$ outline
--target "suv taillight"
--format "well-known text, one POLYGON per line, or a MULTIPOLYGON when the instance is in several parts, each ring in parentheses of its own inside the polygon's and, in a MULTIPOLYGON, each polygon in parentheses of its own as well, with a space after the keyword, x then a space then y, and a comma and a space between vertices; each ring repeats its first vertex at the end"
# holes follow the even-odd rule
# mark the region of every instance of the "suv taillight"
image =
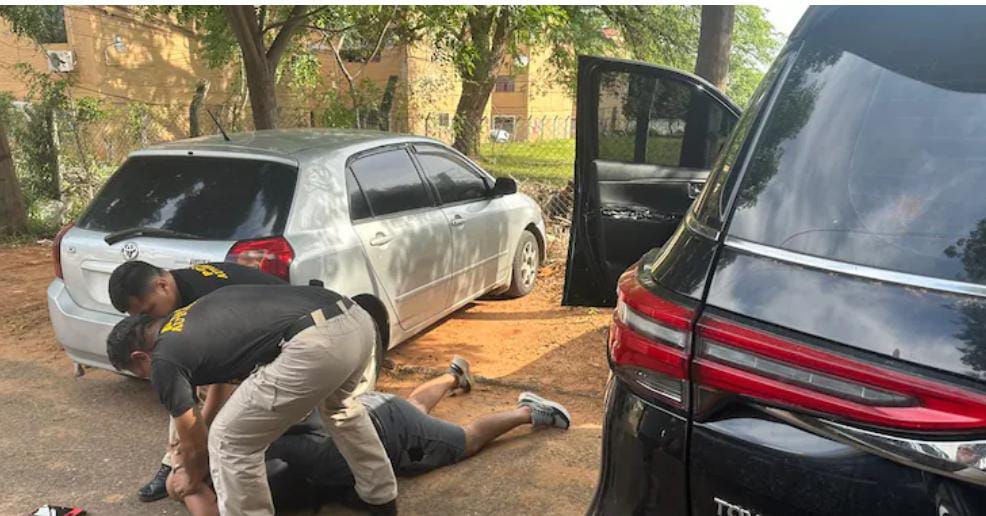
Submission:
POLYGON ((52 256, 54 268, 54 273, 57 278, 63 279, 63 271, 61 261, 61 256, 60 252, 61 244, 65 234, 74 226, 74 222, 72 223, 68 223, 59 230, 53 240, 52 247, 52 256))
POLYGON ((693 380, 703 389, 711 388, 751 398, 768 404, 816 414, 831 419, 853 421, 893 430, 944 432, 986 429, 986 396, 960 387, 827 350, 719 317, 705 315, 698 323, 693 380))
POLYGON ((289 243, 282 237, 275 237, 271 238, 238 242, 230 249, 225 261, 258 268, 265 272, 289 281, 289 271, 290 265, 294 258, 294 253, 289 243))
POLYGON ((659 296, 639 283, 635 267, 621 277, 618 288, 618 303, 610 331, 609 352, 613 371, 638 393, 681 410, 688 409, 688 394, 693 386, 698 397, 694 409, 698 415, 705 412, 724 396, 741 396, 763 404, 815 415, 828 419, 861 423, 867 426, 914 432, 963 432, 986 429, 986 396, 974 391, 868 360, 836 352, 717 316, 705 314, 694 324, 697 309, 687 301, 671 301, 672 295, 659 296), (693 351, 695 359, 689 375, 688 357, 693 351))
POLYGON ((636 391, 657 401, 662 401, 678 409, 687 408, 688 376, 688 343, 691 333, 692 322, 696 313, 694 309, 657 296, 641 285, 636 276, 637 270, 634 266, 620 278, 618 289, 618 301, 609 338, 609 354, 614 373, 618 375, 636 391))

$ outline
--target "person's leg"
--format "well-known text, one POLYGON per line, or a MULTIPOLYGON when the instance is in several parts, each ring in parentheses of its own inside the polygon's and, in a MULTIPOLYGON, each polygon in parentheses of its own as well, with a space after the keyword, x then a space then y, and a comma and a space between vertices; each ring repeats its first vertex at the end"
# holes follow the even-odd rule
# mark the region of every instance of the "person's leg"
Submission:
POLYGON ((170 451, 172 443, 177 440, 177 433, 174 424, 173 418, 169 417, 168 438, 168 446, 159 466, 152 479, 138 490, 138 496, 141 501, 146 502, 153 502, 165 498, 167 495, 165 483, 168 476, 172 470, 172 461, 170 451))
POLYGON ((463 426, 466 438, 465 456, 470 457, 476 454, 491 441, 517 427, 531 423, 531 407, 518 407, 514 409, 481 417, 463 426))
POLYGON ((422 384, 414 389, 407 399, 414 406, 426 414, 430 414, 431 410, 447 395, 451 395, 455 389, 459 389, 463 392, 470 392, 474 382, 470 369, 470 364, 464 357, 455 356, 449 365, 449 372, 422 384))
POLYGON ((429 414, 434 407, 447 395, 459 385, 459 378, 451 373, 445 373, 418 386, 411 392, 407 399, 414 406, 426 414, 429 414))
POLYGON ((501 435, 519 426, 526 424, 531 424, 535 427, 553 427, 568 429, 571 422, 571 417, 568 411, 559 403, 541 397, 529 392, 523 392, 518 399, 518 406, 511 410, 481 417, 463 426, 466 434, 465 456, 469 457, 477 453, 490 442, 501 435))
POLYGON ((337 373, 348 370, 348 378, 325 398, 323 406, 329 421, 327 429, 339 451, 353 472, 356 492, 363 501, 372 504, 388 504, 397 498, 397 483, 390 460, 364 405, 354 398, 353 393, 358 386, 376 339, 376 327, 370 315, 358 305, 354 305, 343 314, 328 321, 319 327, 328 338, 325 351, 337 373))

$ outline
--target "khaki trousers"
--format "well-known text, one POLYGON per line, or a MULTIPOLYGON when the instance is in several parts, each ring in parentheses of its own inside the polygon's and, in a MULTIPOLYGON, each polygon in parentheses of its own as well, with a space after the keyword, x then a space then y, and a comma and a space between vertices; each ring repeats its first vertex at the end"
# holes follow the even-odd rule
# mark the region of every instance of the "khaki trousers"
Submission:
POLYGON ((366 410, 353 396, 376 344, 376 329, 371 316, 356 304, 346 310, 340 301, 341 315, 325 320, 320 311, 312 313, 317 323, 283 344, 280 355, 272 362, 259 368, 240 385, 216 417, 209 432, 208 443, 211 475, 222 515, 273 515, 274 510, 266 475, 264 455, 268 445, 320 403, 329 419, 328 431, 354 474, 357 494, 371 505, 385 503, 397 498, 397 484, 389 459, 366 410))

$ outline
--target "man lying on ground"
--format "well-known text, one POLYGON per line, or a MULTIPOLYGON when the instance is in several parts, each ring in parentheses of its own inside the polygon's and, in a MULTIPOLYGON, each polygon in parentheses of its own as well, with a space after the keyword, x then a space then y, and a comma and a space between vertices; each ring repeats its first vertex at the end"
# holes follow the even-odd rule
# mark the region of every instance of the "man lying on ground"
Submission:
MULTIPOLYGON (((459 462, 473 456, 499 436, 517 427, 529 424, 536 428, 552 427, 567 429, 572 421, 568 411, 560 404, 527 392, 520 394, 516 408, 480 417, 463 426, 431 416, 430 411, 445 397, 454 391, 469 392, 473 383, 468 361, 457 356, 446 373, 419 386, 405 399, 390 394, 371 392, 359 396, 355 399, 366 408, 386 450, 397 476, 417 475, 459 462)), ((322 504, 333 501, 359 503, 354 494, 355 479, 340 451, 328 435, 317 412, 313 412, 305 421, 294 426, 271 445, 266 454, 269 481, 277 510, 316 508, 322 504)), ((208 496, 193 500, 185 499, 186 506, 205 505, 208 501, 208 496)), ((179 482, 182 471, 179 467, 168 481, 169 489, 179 482)))
MULTIPOLYGON (((263 272, 256 268, 232 263, 210 263, 194 265, 184 269, 166 270, 142 261, 136 260, 123 263, 115 269, 111 275, 108 286, 110 299, 116 310, 133 315, 145 314, 155 317, 163 317, 178 309, 193 303, 203 296, 225 286, 251 284, 286 284, 279 278, 263 272)), ((166 497, 165 481, 172 468, 171 452, 166 452, 158 470, 150 481, 138 490, 138 496, 141 501, 150 502, 166 497)), ((207 402, 202 408, 204 420, 210 424, 219 407, 213 402, 207 402)), ((177 434, 173 418, 169 418, 169 434, 168 450, 177 444, 177 434)), ((214 390, 227 387, 213 387, 214 390)), ((212 396, 217 399, 224 396, 212 396)))

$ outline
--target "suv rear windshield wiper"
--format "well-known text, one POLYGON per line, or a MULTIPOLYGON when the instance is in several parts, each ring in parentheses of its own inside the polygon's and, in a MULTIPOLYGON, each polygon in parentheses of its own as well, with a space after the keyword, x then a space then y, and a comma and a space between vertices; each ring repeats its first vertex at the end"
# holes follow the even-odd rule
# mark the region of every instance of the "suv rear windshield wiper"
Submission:
POLYGON ((128 238, 141 236, 167 238, 198 239, 202 239, 201 236, 194 235, 187 233, 162 228, 146 227, 135 227, 118 231, 111 233, 104 237, 104 241, 110 245, 128 238))

